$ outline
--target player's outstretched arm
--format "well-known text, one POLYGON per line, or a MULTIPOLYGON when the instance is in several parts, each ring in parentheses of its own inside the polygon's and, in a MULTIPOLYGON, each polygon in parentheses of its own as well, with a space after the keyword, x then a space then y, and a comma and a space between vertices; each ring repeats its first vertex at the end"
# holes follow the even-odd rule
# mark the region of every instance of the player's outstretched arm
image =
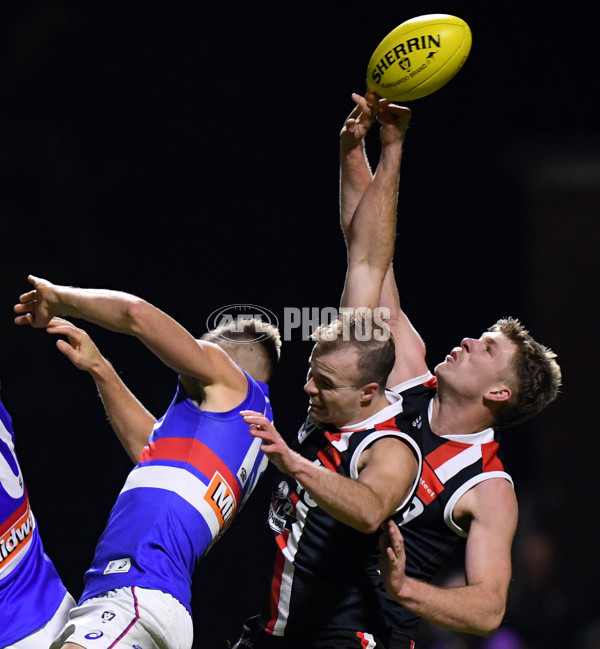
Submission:
MULTIPOLYGON (((341 302, 342 307, 355 308, 364 304, 376 290, 378 275, 369 281, 370 273, 368 264, 361 263, 361 259, 390 253, 387 246, 380 248, 378 243, 381 237, 395 237, 397 201, 385 211, 363 209, 357 209, 372 180, 372 175, 365 151, 364 138, 380 110, 382 148, 391 156, 392 163, 398 162, 398 183, 402 151, 395 151, 399 141, 403 143, 410 114, 406 109, 393 107, 386 112, 389 102, 380 99, 373 93, 368 93, 364 98, 354 93, 353 98, 357 105, 345 122, 340 135, 340 220, 348 251, 348 270, 341 302), (384 228, 380 227, 383 218, 384 228)), ((423 375, 427 372, 424 343, 402 310, 392 264, 390 264, 383 280, 378 305, 389 311, 390 317, 388 322, 396 343, 396 363, 388 381, 388 387, 393 387, 411 378, 423 375)))
POLYGON ((294 477, 322 509, 338 520, 364 533, 374 533, 382 522, 404 504, 413 487, 417 471, 417 461, 413 453, 405 443, 396 438, 383 438, 374 443, 360 458, 358 479, 351 479, 317 465, 290 449, 272 423, 258 412, 244 411, 240 413, 250 425, 250 434, 263 440, 261 448, 273 463, 283 472, 294 477))
POLYGON ((100 352, 87 333, 66 320, 54 316, 46 328, 49 334, 66 336, 67 340, 60 338, 56 341, 57 347, 78 369, 88 372, 95 382, 109 420, 115 433, 133 462, 137 463, 141 453, 148 440, 157 419, 141 404, 120 378, 110 363, 100 352))
POLYGON ((347 120, 341 135, 348 140, 354 129, 360 136, 365 129, 358 127, 360 117, 371 122, 375 114, 380 125, 381 152, 380 159, 372 179, 367 183, 370 171, 364 153, 360 146, 341 145, 340 194, 340 215, 348 252, 348 266, 341 306, 353 308, 364 306, 372 308, 379 306, 382 283, 393 257, 396 232, 396 214, 401 155, 406 131, 410 117, 410 110, 379 99, 371 93, 365 98, 355 97, 360 113, 359 118, 347 120), (355 202, 362 190, 361 198, 355 202))
POLYGON ((231 360, 223 350, 211 343, 196 340, 186 329, 161 310, 140 298, 124 292, 102 289, 87 289, 55 285, 45 279, 29 276, 28 280, 35 288, 21 295, 18 304, 13 308, 16 314, 15 323, 21 325, 28 324, 34 327, 45 327, 53 316, 64 316, 83 319, 107 329, 137 337, 159 358, 168 366, 184 378, 189 379, 187 385, 194 383, 199 387, 221 385, 236 397, 245 395, 247 387, 245 375, 231 360))
POLYGON ((344 122, 340 135, 340 184, 339 188, 340 208, 340 223, 346 242, 349 235, 349 229, 357 207, 364 193, 371 182, 373 174, 366 154, 365 137, 374 122, 377 108, 377 97, 370 93, 364 97, 354 92, 352 98, 356 105, 344 122))
POLYGON ((480 483, 464 495, 458 506, 472 515, 465 556, 466 586, 448 588, 438 587, 408 577, 405 573, 405 560, 403 540, 396 524, 390 521, 386 522, 380 544, 382 551, 380 570, 388 593, 403 606, 429 621, 454 631, 487 636, 498 628, 504 616, 511 573, 511 548, 517 521, 517 505, 512 486, 504 479, 492 479, 480 483))
POLYGON ((396 360, 387 382, 387 387, 392 388, 412 378, 425 375, 428 371, 426 360, 426 348, 422 338, 413 325, 402 308, 393 265, 391 265, 387 272, 382 285, 380 306, 384 308, 389 315, 388 323, 395 342, 396 360))

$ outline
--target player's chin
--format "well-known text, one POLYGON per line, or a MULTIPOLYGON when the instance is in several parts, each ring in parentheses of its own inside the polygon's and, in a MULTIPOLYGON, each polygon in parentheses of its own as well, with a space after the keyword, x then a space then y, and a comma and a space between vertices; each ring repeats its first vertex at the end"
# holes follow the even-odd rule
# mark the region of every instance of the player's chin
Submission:
POLYGON ((313 404, 309 404, 307 412, 310 417, 316 421, 320 422, 324 422, 326 418, 326 409, 322 406, 317 406, 313 404))
POLYGON ((442 375, 448 372, 451 368, 449 367, 449 363, 447 359, 448 357, 445 360, 437 364, 434 369, 434 374, 437 376, 441 374, 442 375))

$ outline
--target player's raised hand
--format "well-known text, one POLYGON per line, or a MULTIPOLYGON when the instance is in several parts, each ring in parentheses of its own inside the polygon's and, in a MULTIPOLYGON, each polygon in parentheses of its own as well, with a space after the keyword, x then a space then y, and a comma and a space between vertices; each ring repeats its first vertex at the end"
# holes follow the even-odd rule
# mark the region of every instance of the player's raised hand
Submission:
POLYGON ((67 320, 54 316, 45 329, 51 334, 67 336, 68 341, 60 337, 56 342, 57 348, 80 370, 91 372, 102 364, 104 359, 97 347, 85 330, 77 327, 67 320))
POLYGON ((54 286, 51 282, 29 274, 28 280, 35 288, 19 296, 19 303, 14 306, 14 311, 17 315, 14 320, 17 325, 30 325, 36 328, 41 328, 46 327, 54 315, 59 315, 52 310, 56 300, 54 286))
POLYGON ((380 138, 383 145, 390 144, 396 142, 403 142, 411 117, 411 112, 409 108, 381 100, 379 103, 379 109, 377 115, 377 120, 381 126, 380 133, 380 138))
POLYGON ((368 92, 364 97, 356 93, 352 93, 352 99, 357 104, 346 119, 340 134, 341 143, 344 148, 349 149, 354 148, 360 144, 374 122, 379 108, 379 98, 374 93, 368 92))

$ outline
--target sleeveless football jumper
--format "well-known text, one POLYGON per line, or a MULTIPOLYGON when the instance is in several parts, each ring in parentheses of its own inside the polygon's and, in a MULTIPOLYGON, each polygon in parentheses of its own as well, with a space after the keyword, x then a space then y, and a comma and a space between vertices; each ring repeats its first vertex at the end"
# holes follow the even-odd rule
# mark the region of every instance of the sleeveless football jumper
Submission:
POLYGON ((134 586, 161 590, 173 596, 191 612, 191 579, 195 566, 225 531, 252 491, 269 462, 260 448, 261 440, 250 435, 249 426, 238 413, 243 410, 257 411, 272 419, 267 385, 256 381, 246 374, 248 385, 247 396, 239 406, 227 412, 212 412, 200 410, 188 396, 179 381, 176 394, 165 415, 157 422, 138 463, 129 475, 110 514, 107 525, 98 543, 92 565, 85 576, 85 588, 80 602, 116 588, 134 586))
POLYGON ((51 619, 60 606, 67 591, 50 559, 45 554, 35 519, 32 513, 27 492, 15 452, 15 436, 10 415, 0 400, 0 608, 2 621, 0 625, 0 646, 4 647, 14 643, 40 628, 51 619))
MULTIPOLYGON (((423 458, 423 471, 418 489, 405 515, 395 517, 405 541, 406 563, 406 575, 429 583, 448 561, 462 549, 468 533, 454 518, 454 507, 463 494, 482 481, 498 478, 513 482, 498 456, 499 446, 492 427, 476 433, 460 435, 440 435, 433 432, 430 426, 431 409, 437 386, 437 379, 430 373, 394 387, 393 392, 402 396, 403 410, 392 420, 381 424, 386 428, 395 427, 409 434, 419 445, 423 458)), ((387 594, 380 580, 378 585, 382 605, 385 609, 389 625, 393 633, 413 639, 420 618, 397 603, 387 594)))
MULTIPOLYGON (((259 620, 259 626, 269 635, 295 639, 305 637, 311 639, 336 630, 349 630, 377 635, 383 624, 378 602, 368 576, 371 566, 379 554, 378 543, 379 533, 365 534, 335 519, 318 506, 294 478, 281 473, 277 479, 267 522, 274 534, 276 553, 269 600, 259 620)), ((339 429, 317 423, 309 417, 299 432, 294 448, 304 457, 334 472, 352 479, 358 479, 358 464, 361 453, 380 438, 397 437, 410 446, 420 463, 419 449, 411 438, 396 428, 374 427, 374 421, 392 419, 402 409, 401 398, 394 402, 375 416, 361 423, 339 429)), ((408 505, 419 483, 416 478, 411 493, 400 509, 408 505)))

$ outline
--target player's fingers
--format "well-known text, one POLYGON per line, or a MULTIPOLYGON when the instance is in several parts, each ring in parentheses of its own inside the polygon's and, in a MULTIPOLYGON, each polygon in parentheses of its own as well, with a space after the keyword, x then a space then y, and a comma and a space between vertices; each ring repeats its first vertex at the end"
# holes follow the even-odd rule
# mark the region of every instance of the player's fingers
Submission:
POLYGON ((81 333, 76 328, 69 325, 57 325, 55 326, 47 326, 46 329, 47 333, 51 334, 62 335, 67 336, 71 344, 79 344, 82 338, 81 333))
POLYGON ((349 114, 347 119, 356 119, 360 114, 362 109, 358 101, 362 98, 357 93, 353 93, 352 96, 353 101, 355 101, 356 105, 349 114))
POLYGON ((400 116, 410 116, 411 112, 410 108, 397 104, 389 103, 385 108, 385 112, 395 115, 400 116))
POLYGON ((36 291, 27 291, 27 293, 22 293, 19 297, 19 305, 21 305, 25 304, 29 302, 30 304, 33 303, 37 304, 37 300, 35 299, 36 293, 36 291))
POLYGON ((395 554, 399 554, 404 552, 404 541, 403 537, 400 535, 394 538, 392 544, 395 554))
POLYGON ((371 116, 377 109, 377 103, 369 103, 366 98, 356 93, 353 94, 353 99, 357 104, 357 109, 358 107, 363 116, 371 116))
POLYGON ((55 342, 57 347, 69 360, 73 361, 77 356, 77 350, 68 342, 63 339, 60 339, 55 342))
POLYGON ((76 334, 79 339, 87 335, 85 331, 77 327, 71 322, 58 317, 53 317, 48 324, 46 328, 49 333, 63 333, 66 335, 70 333, 76 334))
POLYGON ((69 321, 61 317, 57 316, 53 316, 53 317, 49 323, 49 326, 55 326, 59 324, 68 325, 75 327, 75 325, 69 321))
POLYGON ((15 324, 20 325, 34 324, 33 323, 33 316, 29 313, 25 313, 27 314, 17 316, 14 320, 15 324))

